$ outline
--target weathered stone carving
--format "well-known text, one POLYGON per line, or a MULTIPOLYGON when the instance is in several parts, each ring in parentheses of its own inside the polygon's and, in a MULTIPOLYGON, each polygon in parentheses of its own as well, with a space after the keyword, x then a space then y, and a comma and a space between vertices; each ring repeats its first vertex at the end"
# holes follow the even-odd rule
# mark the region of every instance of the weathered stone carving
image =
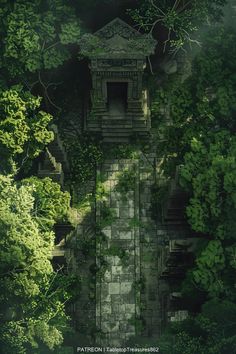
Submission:
POLYGON ((104 27, 96 32, 97 37, 108 39, 112 37, 116 34, 118 34, 123 37, 128 39, 129 38, 137 38, 140 34, 140 33, 126 23, 120 19, 116 18, 113 20, 104 27))

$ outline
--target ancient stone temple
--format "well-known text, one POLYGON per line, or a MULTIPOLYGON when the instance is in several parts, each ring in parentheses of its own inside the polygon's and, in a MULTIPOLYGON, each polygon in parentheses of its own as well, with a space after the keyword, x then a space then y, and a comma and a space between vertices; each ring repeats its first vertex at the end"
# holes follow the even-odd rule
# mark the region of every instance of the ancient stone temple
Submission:
POLYGON ((90 58, 90 67, 92 79, 91 103, 87 110, 86 125, 86 130, 89 131, 101 132, 106 141, 122 140, 122 138, 128 137, 133 133, 144 133, 148 131, 150 127, 148 104, 148 94, 143 85, 143 72, 146 66, 146 57, 153 53, 155 48, 156 42, 150 35, 144 35, 137 31, 119 18, 116 18, 101 29, 92 35, 88 34, 84 35, 80 44, 82 53, 90 58))

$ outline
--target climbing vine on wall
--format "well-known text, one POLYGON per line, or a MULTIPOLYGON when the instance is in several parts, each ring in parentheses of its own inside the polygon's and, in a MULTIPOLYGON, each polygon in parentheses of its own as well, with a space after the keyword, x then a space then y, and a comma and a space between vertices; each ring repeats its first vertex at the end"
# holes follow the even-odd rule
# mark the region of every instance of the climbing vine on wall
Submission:
POLYGON ((88 136, 82 136, 77 137, 72 137, 70 136, 65 138, 65 144, 68 155, 70 166, 70 175, 69 177, 72 184, 80 185, 88 181, 95 176, 96 168, 97 164, 101 162, 103 154, 101 148, 100 143, 94 140, 88 136))

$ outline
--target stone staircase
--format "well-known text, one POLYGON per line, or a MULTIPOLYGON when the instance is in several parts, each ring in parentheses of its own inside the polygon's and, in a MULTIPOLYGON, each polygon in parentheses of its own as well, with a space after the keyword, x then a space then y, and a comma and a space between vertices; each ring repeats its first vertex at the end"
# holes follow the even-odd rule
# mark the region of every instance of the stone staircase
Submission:
POLYGON ((51 153, 47 147, 44 154, 43 161, 39 163, 38 170, 38 177, 41 178, 50 177, 53 181, 57 182, 62 185, 63 185, 64 181, 64 175, 61 163, 56 161, 56 159, 51 153))
POLYGON ((60 162, 62 166, 64 172, 67 172, 69 169, 69 164, 67 159, 67 155, 61 139, 59 134, 57 126, 54 124, 49 127, 53 130, 54 134, 54 139, 48 146, 48 148, 51 154, 56 160, 59 164, 60 162))
POLYGON ((166 198, 166 202, 163 208, 163 222, 169 224, 186 224, 186 220, 185 209, 189 198, 187 193, 180 187, 179 182, 179 176, 180 170, 178 167, 176 170, 176 174, 174 179, 170 181, 169 189, 168 194, 166 198))
POLYGON ((38 177, 42 178, 46 177, 50 177, 53 181, 57 182, 63 186, 64 180, 64 172, 69 172, 69 165, 68 163, 65 149, 59 135, 58 129, 57 129, 56 125, 52 125, 51 128, 54 133, 54 140, 46 147, 43 159, 39 164, 38 169, 38 177))
POLYGON ((112 120, 108 115, 104 115, 99 119, 92 121, 91 119, 87 124, 87 130, 94 132, 101 132, 104 142, 109 142, 114 143, 112 142, 123 143, 128 143, 131 135, 137 132, 140 136, 147 135, 150 129, 150 123, 148 119, 144 119, 142 114, 138 115, 136 114, 134 118, 133 115, 127 114, 124 116, 116 117, 116 119, 112 118, 112 120))

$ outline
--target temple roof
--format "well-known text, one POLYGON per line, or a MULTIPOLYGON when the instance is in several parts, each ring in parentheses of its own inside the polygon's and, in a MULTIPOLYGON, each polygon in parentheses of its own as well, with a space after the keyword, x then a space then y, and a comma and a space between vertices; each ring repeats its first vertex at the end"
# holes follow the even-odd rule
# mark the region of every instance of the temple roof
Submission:
POLYGON ((149 55, 153 53, 155 49, 156 42, 150 34, 142 34, 136 30, 119 18, 116 18, 110 22, 93 34, 85 34, 80 41, 81 53, 91 58, 107 57, 105 58, 117 57, 121 58, 128 57, 144 57, 149 55))
POLYGON ((122 37, 127 39, 136 38, 141 36, 143 35, 125 22, 119 18, 117 17, 93 34, 103 39, 108 39, 114 36, 114 35, 118 35, 122 37))

